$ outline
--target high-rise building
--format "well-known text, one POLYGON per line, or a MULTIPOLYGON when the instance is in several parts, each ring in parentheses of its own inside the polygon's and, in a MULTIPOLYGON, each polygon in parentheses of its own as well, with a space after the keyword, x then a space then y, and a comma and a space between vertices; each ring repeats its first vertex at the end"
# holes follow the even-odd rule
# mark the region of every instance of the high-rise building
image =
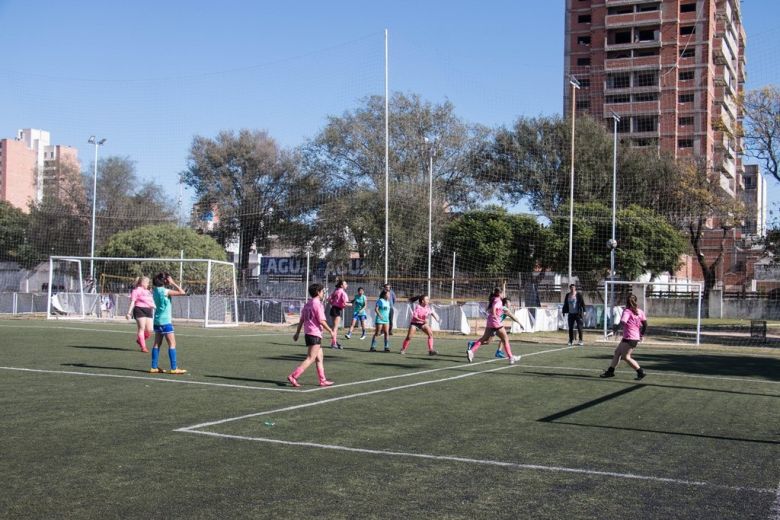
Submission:
POLYGON ((612 112, 620 116, 618 131, 621 138, 635 146, 657 147, 678 157, 701 157, 717 176, 716 180, 725 193, 737 198, 742 187, 741 140, 737 135, 743 114, 737 100, 743 91, 745 79, 745 35, 742 25, 739 0, 566 0, 565 71, 565 113, 570 114, 573 88, 568 84, 572 75, 579 81, 580 88, 575 94, 575 109, 612 124, 612 112))
POLYGON ((750 235, 765 236, 767 229, 767 190, 765 178, 761 174, 758 165, 753 164, 744 166, 743 182, 744 188, 741 194, 746 212, 744 225, 742 227, 743 232, 750 235))
MULTIPOLYGON (((30 202, 40 202, 46 194, 62 197, 62 191, 67 184, 69 190, 82 189, 79 177, 80 171, 77 149, 69 146, 59 145, 52 145, 49 131, 29 128, 18 130, 16 139, 0 139, 0 200, 5 200, 17 207, 27 211, 30 202)), ((74 194, 69 193, 69 198, 73 201, 74 194)))

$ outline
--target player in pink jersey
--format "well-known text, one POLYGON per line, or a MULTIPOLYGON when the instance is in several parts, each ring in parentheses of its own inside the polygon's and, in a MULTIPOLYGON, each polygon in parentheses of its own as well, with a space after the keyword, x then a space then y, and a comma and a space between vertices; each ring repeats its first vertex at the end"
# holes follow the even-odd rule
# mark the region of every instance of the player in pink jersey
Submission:
POLYGON ((347 282, 343 280, 336 281, 336 283, 334 292, 329 295, 328 302, 331 305, 329 314, 333 322, 333 334, 331 344, 331 348, 337 349, 341 349, 342 345, 337 340, 338 330, 342 317, 344 308, 349 304, 349 298, 346 292, 348 286, 347 282))
POLYGON ((328 331, 334 339, 336 333, 328 326, 322 302, 324 295, 324 289, 322 285, 315 283, 310 286, 308 291, 311 298, 303 307, 296 332, 292 338, 297 342, 302 328, 305 336, 305 342, 308 349, 307 356, 303 361, 287 378, 293 387, 301 387, 298 379, 311 364, 315 362, 320 386, 330 386, 334 384, 325 377, 324 362, 324 356, 321 346, 323 329, 328 331))
POLYGON ((486 310, 488 315, 486 323, 485 332, 479 340, 468 342, 467 355, 468 362, 472 362, 476 352, 482 344, 488 343, 493 335, 497 335, 503 346, 510 364, 513 364, 520 360, 521 355, 513 356, 511 348, 506 330, 504 329, 501 316, 503 315, 502 292, 500 288, 494 288, 489 298, 486 310))
POLYGON ((640 380, 644 378, 646 374, 637 362, 633 359, 632 355, 633 351, 642 340, 646 331, 647 323, 646 317, 643 311, 638 308, 637 297, 633 294, 629 294, 626 307, 623 312, 620 320, 623 327, 623 339, 616 348, 610 366, 599 376, 605 378, 614 377, 616 368, 622 358, 635 370, 637 374, 635 379, 640 380))
POLYGON ((406 338, 404 339, 400 353, 405 354, 407 350, 415 329, 419 329, 426 333, 427 337, 428 352, 429 356, 437 355, 437 351, 433 347, 434 340, 432 330, 428 322, 428 316, 433 317, 436 321, 440 321, 439 317, 432 308, 430 304, 428 295, 420 295, 409 299, 409 303, 413 305, 412 315, 406 338))
POLYGON ((130 295, 130 305, 125 318, 129 320, 131 316, 136 320, 137 326, 137 333, 136 342, 139 346, 142 352, 147 353, 148 351, 145 340, 151 336, 155 306, 152 294, 149 288, 150 278, 143 276, 136 278, 133 290, 130 295))

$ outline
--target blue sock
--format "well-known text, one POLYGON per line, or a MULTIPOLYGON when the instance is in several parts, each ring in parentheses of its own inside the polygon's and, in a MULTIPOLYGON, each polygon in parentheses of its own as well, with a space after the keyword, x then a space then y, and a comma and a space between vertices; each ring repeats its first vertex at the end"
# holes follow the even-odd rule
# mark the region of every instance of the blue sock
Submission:
POLYGON ((384 342, 384 347, 385 349, 389 348, 389 343, 388 339, 385 339, 384 342))
POLYGON ((158 368, 159 351, 159 347, 153 347, 151 351, 151 355, 152 359, 151 364, 151 368, 154 369, 158 368))
POLYGON ((168 347, 168 352, 170 363, 171 369, 174 370, 177 368, 176 355, 176 348, 172 348, 168 347))

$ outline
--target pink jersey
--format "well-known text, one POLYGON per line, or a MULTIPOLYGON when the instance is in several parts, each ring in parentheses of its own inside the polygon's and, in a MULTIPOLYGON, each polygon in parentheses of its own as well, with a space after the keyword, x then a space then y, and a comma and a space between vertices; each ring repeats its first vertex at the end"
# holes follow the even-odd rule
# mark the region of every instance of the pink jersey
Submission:
POLYGON ((155 307, 151 291, 140 286, 138 286, 132 290, 130 296, 131 302, 135 302, 134 303, 136 307, 149 308, 153 308, 155 307))
POLYGON ((321 322, 326 320, 323 303, 321 301, 317 296, 309 300, 304 306, 301 312, 301 320, 303 323, 304 334, 322 338, 322 327, 321 322))
POLYGON ((411 322, 420 324, 427 323, 428 318, 432 311, 430 305, 426 306, 416 305, 413 310, 412 315, 411 322))
POLYGON ((486 323, 486 327, 493 328, 497 329, 503 326, 501 319, 502 312, 503 306, 501 298, 493 298, 492 302, 492 306, 488 312, 488 317, 486 323))
POLYGON ((640 331, 642 326, 642 322, 646 320, 644 312, 640 309, 638 309, 638 314, 634 314, 629 308, 624 309, 620 320, 623 325, 623 338, 627 340, 632 340, 637 341, 641 339, 640 331))
POLYGON ((329 297, 328 302, 334 307, 342 309, 345 307, 349 300, 348 296, 345 290, 341 288, 337 288, 329 297))

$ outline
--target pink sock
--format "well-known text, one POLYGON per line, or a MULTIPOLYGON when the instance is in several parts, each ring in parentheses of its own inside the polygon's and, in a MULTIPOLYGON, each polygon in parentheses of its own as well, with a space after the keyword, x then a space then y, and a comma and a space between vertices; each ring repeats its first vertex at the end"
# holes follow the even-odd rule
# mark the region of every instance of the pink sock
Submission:
POLYGON ((511 358, 512 356, 512 351, 509 343, 508 340, 505 344, 504 342, 504 349, 508 358, 511 358))
POLYGON ((407 338, 403 340, 402 346, 402 350, 406 350, 408 347, 410 343, 410 339, 408 338, 407 338))
POLYGON ((320 365, 317 366, 317 370, 318 376, 320 381, 325 381, 326 379, 324 368, 324 366, 320 365))
POLYGON ((138 343, 140 347, 145 349, 146 347, 145 340, 145 336, 142 332, 138 332, 136 342, 138 343))
POLYGON ((143 336, 146 340, 147 339, 151 336, 151 334, 150 332, 145 330, 143 334, 143 336))
POLYGON ((475 342, 474 343, 471 348, 472 351, 475 352, 478 350, 481 345, 481 343, 479 340, 475 342))
POLYGON ((304 371, 304 369, 303 369, 299 366, 290 374, 294 379, 298 379, 300 376, 304 371))
POLYGON ((428 349, 430 351, 434 350, 433 349, 433 338, 431 337, 429 337, 427 341, 428 349))

